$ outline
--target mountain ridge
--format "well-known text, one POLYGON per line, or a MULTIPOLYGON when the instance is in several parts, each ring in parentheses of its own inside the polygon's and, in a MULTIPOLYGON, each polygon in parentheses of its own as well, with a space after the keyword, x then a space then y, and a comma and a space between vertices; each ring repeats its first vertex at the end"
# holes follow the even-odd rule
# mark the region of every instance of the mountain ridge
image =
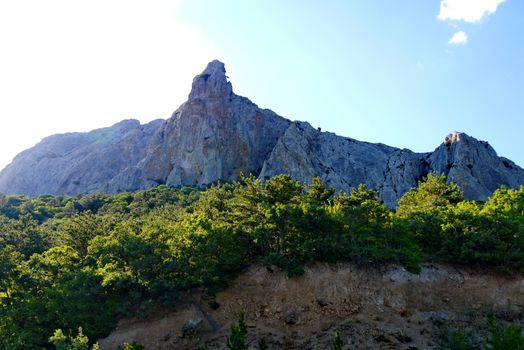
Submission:
POLYGON ((162 184, 174 186, 203 186, 218 181, 235 181, 242 172, 266 179, 279 174, 288 174, 303 182, 309 182, 313 176, 320 176, 324 182, 340 191, 348 191, 362 183, 379 191, 382 201, 393 207, 399 198, 430 172, 445 173, 450 181, 456 181, 468 199, 484 200, 501 185, 514 188, 524 184, 524 170, 508 159, 498 156, 491 146, 464 133, 455 132, 448 135, 442 144, 432 152, 419 153, 382 144, 360 141, 313 128, 309 123, 289 120, 268 109, 262 109, 245 97, 236 95, 227 77, 224 63, 214 60, 194 78, 188 98, 167 120, 158 119, 145 124, 133 119, 127 119, 106 128, 96 129, 86 133, 69 133, 49 136, 33 147, 20 153, 0 174, 0 193, 35 196, 41 194, 72 195, 96 192, 114 193, 139 190, 162 184))

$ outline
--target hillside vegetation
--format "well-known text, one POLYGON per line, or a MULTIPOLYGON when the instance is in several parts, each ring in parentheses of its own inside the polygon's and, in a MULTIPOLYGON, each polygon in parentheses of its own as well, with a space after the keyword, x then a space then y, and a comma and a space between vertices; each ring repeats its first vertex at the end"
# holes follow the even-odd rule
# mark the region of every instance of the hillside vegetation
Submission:
POLYGON ((41 196, 35 198, 0 196, 0 349, 34 349, 62 344, 67 335, 72 334, 85 343, 105 336, 113 329, 118 318, 138 314, 153 307, 174 304, 181 293, 193 287, 200 287, 212 295, 225 286, 229 278, 255 262, 262 262, 270 269, 281 268, 291 276, 302 274, 304 264, 315 261, 333 262, 348 261, 369 265, 393 262, 403 264, 409 271, 418 272, 422 261, 441 261, 495 269, 509 275, 524 271, 524 186, 517 190, 500 188, 484 203, 465 201, 459 187, 434 173, 401 198, 396 209, 392 210, 378 200, 377 193, 361 185, 350 193, 336 194, 316 178, 311 185, 303 185, 288 176, 280 175, 263 182, 251 176, 232 184, 218 184, 204 190, 161 186, 140 192, 113 195, 97 194, 73 197, 41 196))

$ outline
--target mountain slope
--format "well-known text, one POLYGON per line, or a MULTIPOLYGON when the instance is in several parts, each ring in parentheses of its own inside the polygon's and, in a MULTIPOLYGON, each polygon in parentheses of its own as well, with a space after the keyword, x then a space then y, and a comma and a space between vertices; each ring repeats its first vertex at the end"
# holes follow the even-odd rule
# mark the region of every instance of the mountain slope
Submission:
POLYGON ((329 185, 345 192, 362 183, 380 191, 381 198, 392 207, 399 198, 430 171, 444 172, 463 189, 467 198, 483 200, 502 184, 512 188, 524 184, 524 170, 506 158, 500 158, 488 144, 462 133, 452 133, 433 153, 417 153, 380 144, 367 143, 316 130, 304 122, 292 122, 266 109, 261 109, 247 98, 236 95, 227 79, 223 63, 215 60, 209 63, 205 70, 194 78, 188 100, 168 120, 156 120, 143 126, 134 120, 127 120, 106 128, 84 133, 71 133, 48 137, 32 148, 21 153, 0 174, 0 192, 7 194, 23 194, 33 196, 41 194, 70 195, 100 191, 112 193, 148 188, 158 184, 200 186, 220 180, 229 181, 236 180, 241 173, 251 173, 263 179, 282 173, 287 173, 302 181, 307 181, 318 175, 329 185))

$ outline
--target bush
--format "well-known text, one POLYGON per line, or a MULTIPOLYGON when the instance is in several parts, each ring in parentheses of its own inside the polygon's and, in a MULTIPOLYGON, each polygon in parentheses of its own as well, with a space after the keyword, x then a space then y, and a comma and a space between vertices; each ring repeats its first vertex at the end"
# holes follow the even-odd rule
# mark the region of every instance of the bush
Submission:
POLYGON ((136 342, 128 343, 126 342, 117 348, 117 350, 143 350, 145 349, 144 346, 143 346, 136 342))
POLYGON ((514 325, 509 325, 505 327, 492 327, 491 331, 491 335, 488 344, 488 348, 495 350, 506 350, 510 349, 515 350, 524 350, 524 337, 523 330, 521 327, 514 325))
POLYGON ((247 327, 245 323, 244 317, 244 313, 242 311, 239 316, 238 324, 232 324, 230 328, 230 335, 227 339, 227 348, 231 350, 246 350, 249 348, 246 344, 247 327))
POLYGON ((445 348, 451 350, 473 350, 474 348, 470 340, 466 335, 464 332, 454 332, 449 335, 446 344, 445 348))
POLYGON ((343 342, 341 334, 338 330, 333 337, 331 344, 333 350, 342 350, 343 344, 343 342))

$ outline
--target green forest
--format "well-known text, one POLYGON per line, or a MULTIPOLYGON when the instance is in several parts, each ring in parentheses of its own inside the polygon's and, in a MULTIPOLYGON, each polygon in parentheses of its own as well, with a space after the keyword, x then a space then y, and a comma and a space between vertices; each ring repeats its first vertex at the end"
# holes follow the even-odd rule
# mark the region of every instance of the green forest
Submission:
POLYGON ((153 307, 173 305, 184 291, 197 286, 212 295, 226 286, 228 281, 252 263, 263 263, 270 269, 281 268, 291 276, 302 275, 304 265, 314 261, 336 262, 347 261, 365 265, 396 263, 415 273, 419 272, 421 262, 438 261, 490 269, 509 276, 524 272, 524 185, 519 189, 500 188, 485 202, 467 201, 456 184, 447 182, 444 175, 430 174, 399 200, 397 208, 391 209, 380 201, 377 192, 360 185, 350 193, 337 193, 316 178, 308 186, 282 174, 263 182, 253 177, 245 177, 235 183, 218 183, 206 189, 159 187, 133 193, 80 195, 71 197, 42 195, 34 198, 0 195, 0 349, 70 349, 65 344, 73 341, 81 350, 110 333, 119 318, 139 314, 153 307))

